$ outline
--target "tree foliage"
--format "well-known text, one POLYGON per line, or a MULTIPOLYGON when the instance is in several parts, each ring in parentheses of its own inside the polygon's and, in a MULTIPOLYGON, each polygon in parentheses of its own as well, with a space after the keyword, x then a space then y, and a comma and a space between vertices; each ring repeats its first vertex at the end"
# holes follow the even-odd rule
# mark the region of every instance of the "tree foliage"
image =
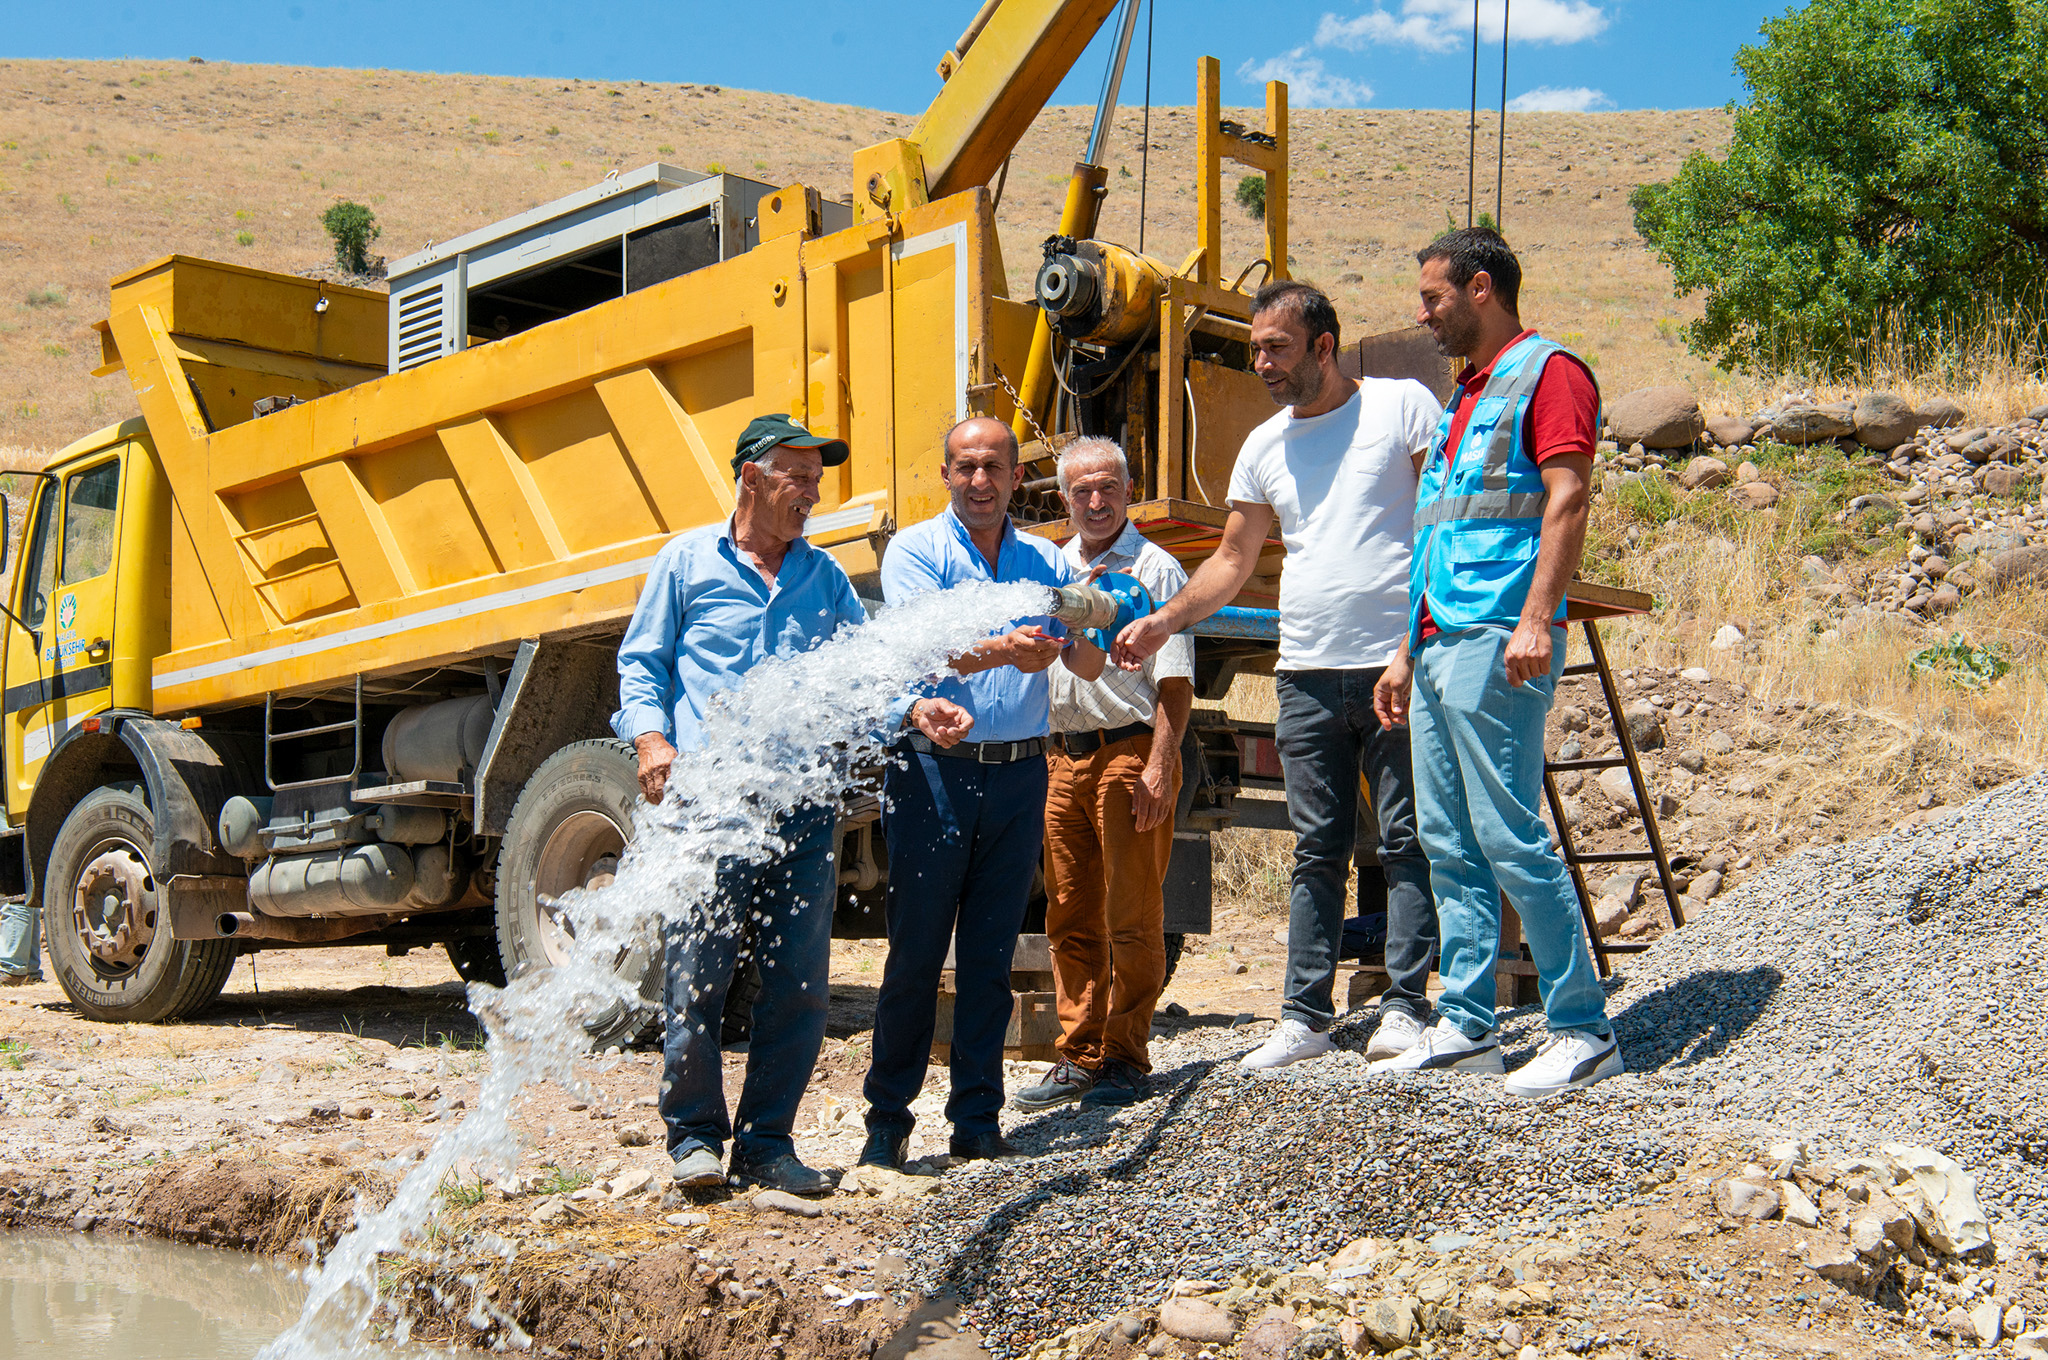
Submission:
POLYGON ((350 200, 342 200, 331 205, 321 217, 322 225, 333 240, 338 267, 352 274, 366 274, 371 270, 367 249, 382 233, 371 209, 364 205, 350 200))
POLYGON ((1736 115, 1726 159, 1694 153, 1670 182, 1640 186, 1632 197, 1636 228, 1672 269, 1679 294, 1705 293, 1705 315, 1687 331, 1694 350, 1752 370, 1797 363, 1827 374, 1867 361, 1875 334, 1912 357, 1988 316, 2031 315, 2037 331, 2048 250, 2048 0, 1815 0, 1764 25, 1762 44, 1742 48, 1735 60, 1752 96, 1736 115))

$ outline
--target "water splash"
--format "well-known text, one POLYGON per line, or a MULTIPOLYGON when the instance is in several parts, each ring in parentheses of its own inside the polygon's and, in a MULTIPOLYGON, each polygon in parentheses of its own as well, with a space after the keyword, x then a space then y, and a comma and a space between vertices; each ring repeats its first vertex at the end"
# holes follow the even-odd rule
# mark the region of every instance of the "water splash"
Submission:
MULTIPOLYGON (((558 902, 574 933, 563 965, 521 976, 502 989, 472 983, 470 1005, 488 1033, 487 1064, 473 1113, 436 1139, 381 1209, 360 1211, 356 1224, 306 1275, 310 1293, 299 1321, 264 1350, 259 1360, 327 1360, 382 1352, 381 1328, 403 1343, 409 1329, 400 1307, 377 1288, 380 1263, 395 1253, 442 1261, 414 1244, 438 1209, 445 1183, 461 1163, 500 1181, 514 1175, 522 1149, 512 1119, 523 1091, 541 1081, 581 1090, 576 1064, 591 1047, 585 1023, 638 1000, 637 989, 614 972, 615 961, 634 949, 658 961, 665 931, 729 933, 740 926, 735 906, 718 900, 715 869, 721 857, 761 863, 784 848, 773 829, 780 815, 805 804, 832 804, 884 752, 893 704, 965 649, 1021 617, 1046 611, 1048 590, 1036 585, 973 583, 892 607, 806 653, 770 658, 708 707, 702 750, 678 756, 661 805, 636 804, 635 831, 609 887, 566 893, 558 902)), ((512 1346, 524 1345, 509 1316, 495 1317, 512 1346)))

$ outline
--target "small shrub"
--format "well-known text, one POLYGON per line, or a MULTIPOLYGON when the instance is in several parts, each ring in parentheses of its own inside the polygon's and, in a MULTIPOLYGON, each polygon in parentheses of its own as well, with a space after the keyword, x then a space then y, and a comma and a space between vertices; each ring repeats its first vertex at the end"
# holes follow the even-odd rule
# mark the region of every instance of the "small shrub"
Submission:
POLYGON ((44 353, 51 357, 67 357, 71 351, 61 343, 55 342, 46 342, 43 347, 44 353))
POLYGON ((502 139, 502 135, 497 131, 493 130, 482 133, 482 140, 487 144, 492 145, 496 145, 500 143, 502 139))
POLYGON ((1266 201, 1266 183, 1264 175, 1246 175, 1239 181, 1234 192, 1235 201, 1253 221, 1262 221, 1265 215, 1266 201))
POLYGON ((560 131, 559 126, 551 125, 545 129, 545 135, 552 137, 558 136, 560 131))
POLYGON ((254 246, 255 241, 254 234, 247 231, 237 232, 234 239, 239 246, 246 247, 254 246))
POLYGON ((366 206, 350 200, 341 200, 330 206, 321 218, 322 224, 334 242, 336 262, 341 268, 351 273, 362 274, 369 272, 368 246, 382 234, 373 212, 366 206))
POLYGON ((31 307, 49 307, 62 308, 68 304, 68 296, 66 290, 60 285, 52 283, 37 289, 30 290, 25 297, 25 304, 31 307))
POLYGON ((1908 661, 1909 674, 1917 675, 1944 674, 1966 688, 1982 687, 1996 681, 2010 670, 2009 648, 2002 642, 1982 647, 1970 644, 1961 633, 1955 633, 1945 642, 1924 649, 1914 654, 1908 661))
POLYGON ((236 221, 246 221, 252 218, 253 214, 247 210, 235 210, 234 217, 236 221))
POLYGON ((75 214, 79 211, 79 206, 69 193, 59 193, 57 197, 60 204, 68 213, 75 214))
POLYGON ((657 153, 664 156, 675 154, 675 148, 671 145, 663 144, 657 147, 657 153))

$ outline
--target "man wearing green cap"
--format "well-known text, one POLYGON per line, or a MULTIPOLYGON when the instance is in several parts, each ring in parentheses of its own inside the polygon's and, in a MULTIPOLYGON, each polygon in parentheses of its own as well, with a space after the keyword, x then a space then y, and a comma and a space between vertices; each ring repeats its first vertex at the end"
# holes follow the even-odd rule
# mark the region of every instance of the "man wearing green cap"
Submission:
MULTIPOLYGON (((789 849, 774 863, 720 863, 718 898, 694 919, 671 929, 666 948, 665 1067, 659 1100, 676 1181, 704 1188, 725 1181, 724 1144, 733 1140, 732 1180, 802 1194, 828 1194, 834 1183, 797 1159, 790 1129, 825 1035, 830 934, 836 888, 833 809, 809 805, 785 815, 776 830, 789 849), (754 921, 754 956, 761 980, 735 1135, 723 1092, 719 1030, 744 920, 754 921)), ((730 520, 679 534, 658 554, 619 652, 620 707, 612 728, 636 748, 642 796, 659 803, 678 752, 699 749, 706 704, 769 655, 813 648, 843 626, 864 621, 866 613, 839 563, 801 537, 808 515, 819 499, 822 470, 848 459, 845 442, 813 435, 785 414, 755 418, 740 436, 735 457, 735 508, 730 520)), ((948 746, 959 740, 972 720, 954 704, 926 699, 912 718, 932 741, 948 746)))

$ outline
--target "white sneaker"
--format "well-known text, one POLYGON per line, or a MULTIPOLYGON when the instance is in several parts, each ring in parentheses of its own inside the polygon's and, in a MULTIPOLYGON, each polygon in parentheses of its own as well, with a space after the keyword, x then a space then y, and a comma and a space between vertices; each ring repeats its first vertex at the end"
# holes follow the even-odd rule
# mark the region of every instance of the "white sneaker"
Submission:
POLYGON ((1381 1010, 1378 1025, 1363 1055, 1369 1061, 1390 1059, 1408 1051, 1420 1038, 1423 1032, 1422 1023, 1405 1009, 1381 1010))
POLYGON ((1468 1036, 1450 1020, 1440 1018, 1436 1024, 1422 1031, 1412 1046, 1398 1055, 1371 1063, 1370 1073, 1457 1071, 1471 1073, 1501 1074, 1505 1069, 1498 1042, 1491 1031, 1477 1040, 1468 1036))
POLYGON ((1531 1098, 1545 1098, 1569 1089, 1585 1087, 1625 1071, 1617 1041, 1612 1036, 1599 1036, 1581 1030, 1563 1030, 1553 1033, 1540 1048, 1536 1056, 1505 1082, 1508 1093, 1531 1098))
POLYGON ((1298 1019, 1284 1018, 1264 1043, 1240 1059, 1240 1064, 1247 1069, 1260 1070, 1277 1068, 1324 1055, 1334 1050, 1336 1046, 1327 1033, 1315 1031, 1298 1019))

